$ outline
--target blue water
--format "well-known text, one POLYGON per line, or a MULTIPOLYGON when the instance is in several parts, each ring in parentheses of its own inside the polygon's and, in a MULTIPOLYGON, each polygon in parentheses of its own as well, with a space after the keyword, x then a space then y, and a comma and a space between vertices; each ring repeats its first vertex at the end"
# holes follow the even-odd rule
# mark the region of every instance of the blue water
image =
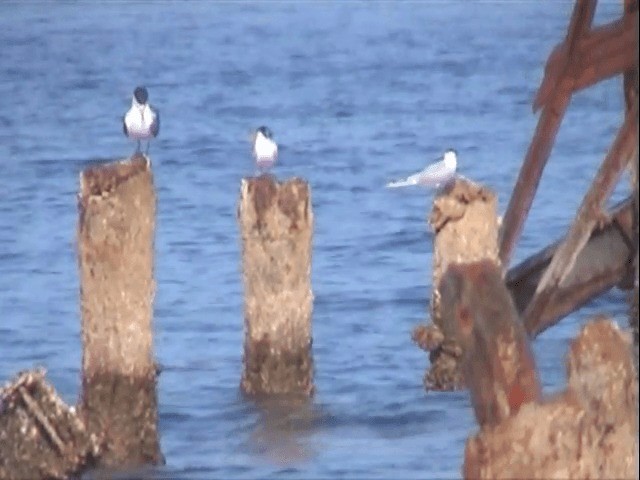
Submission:
MULTIPOLYGON (((79 391, 81 350, 75 239, 78 174, 91 161, 128 156, 134 146, 123 137, 120 122, 136 84, 147 84, 151 100, 162 112, 162 130, 151 148, 158 199, 156 250, 155 352, 164 369, 159 380, 159 428, 167 464, 154 470, 157 476, 176 479, 245 478, 435 478, 459 477, 465 438, 476 429, 466 392, 426 394, 421 384, 428 357, 409 340, 413 326, 425 321, 430 290, 432 245, 425 221, 432 197, 421 190, 388 191, 385 182, 417 170, 448 147, 457 148, 461 173, 496 190, 503 213, 536 123, 530 105, 551 48, 564 37, 572 2, 317 2, 203 2, 0 3, 0 382, 8 381, 16 372, 42 364, 64 400, 75 404, 79 391), (315 296, 313 322, 316 395, 309 411, 274 420, 239 396, 243 327, 238 227, 235 217, 241 177, 255 173, 249 153, 249 131, 262 123, 270 126, 282 147, 277 177, 303 176, 311 185, 315 224, 312 282, 315 296)), ((564 232, 622 119, 621 79, 612 79, 576 96, 567 114, 515 256, 518 262, 564 232)), ((624 294, 614 290, 544 333, 534 344, 540 374, 548 393, 563 388, 566 345, 590 315, 604 310, 626 325, 624 294)), ((621 1, 600 2, 595 23, 610 21, 621 14, 621 1)))

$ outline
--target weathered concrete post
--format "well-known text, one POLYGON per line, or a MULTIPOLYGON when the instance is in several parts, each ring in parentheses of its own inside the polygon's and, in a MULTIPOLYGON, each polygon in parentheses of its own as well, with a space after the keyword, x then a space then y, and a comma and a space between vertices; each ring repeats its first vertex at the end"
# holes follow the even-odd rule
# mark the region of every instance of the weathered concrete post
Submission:
POLYGON ((161 462, 157 425, 156 368, 153 351, 152 324, 155 285, 153 277, 156 200, 150 163, 145 157, 138 155, 131 159, 88 168, 80 175, 78 250, 81 290, 82 339, 83 343, 81 411, 90 432, 103 436, 105 450, 99 461, 105 466, 119 466, 161 462))
POLYGON ((281 184, 268 175, 242 180, 238 216, 242 240, 242 268, 245 293, 244 316, 245 333, 243 367, 241 389, 248 395, 298 394, 309 395, 313 394, 312 324, 311 326, 313 297, 310 280, 312 247, 313 221, 309 186, 305 181, 295 178, 281 184))
POLYGON ((464 384, 459 360, 462 354, 460 347, 455 341, 453 331, 441 321, 439 283, 448 266, 453 263, 467 263, 485 259, 491 260, 499 264, 498 249, 499 223, 497 213, 497 199, 492 191, 467 179, 457 179, 454 185, 435 199, 429 221, 434 233, 433 278, 432 296, 430 312, 433 325, 418 327, 414 332, 414 339, 421 347, 430 352, 431 369, 425 374, 424 383, 427 389, 444 390, 462 388, 464 384))

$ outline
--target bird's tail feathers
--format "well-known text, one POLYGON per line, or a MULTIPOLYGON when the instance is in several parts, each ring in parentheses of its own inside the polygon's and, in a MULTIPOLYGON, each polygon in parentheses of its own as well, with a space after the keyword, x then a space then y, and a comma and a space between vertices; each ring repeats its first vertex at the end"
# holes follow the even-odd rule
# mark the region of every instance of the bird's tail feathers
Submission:
POLYGON ((405 179, 396 181, 389 182, 386 186, 388 188, 396 188, 408 186, 416 185, 416 182, 414 178, 410 177, 405 179))

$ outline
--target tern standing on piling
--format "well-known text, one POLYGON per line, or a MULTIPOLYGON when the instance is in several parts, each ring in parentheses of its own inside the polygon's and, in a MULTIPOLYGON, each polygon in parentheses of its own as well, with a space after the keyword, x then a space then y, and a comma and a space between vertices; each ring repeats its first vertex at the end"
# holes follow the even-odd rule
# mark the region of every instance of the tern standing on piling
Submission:
POLYGON ((140 152, 142 139, 147 141, 147 146, 145 154, 148 154, 150 140, 158 136, 160 124, 160 117, 159 112, 148 103, 148 92, 145 86, 140 86, 135 88, 132 99, 131 107, 127 112, 123 118, 123 131, 126 136, 137 141, 136 153, 140 152))
POLYGON ((257 129, 253 135, 253 155, 259 170, 261 171, 271 168, 274 164, 278 155, 278 145, 273 139, 273 135, 270 129, 266 126, 262 126, 257 129))
POLYGON ((444 187, 454 180, 456 176, 457 162, 457 156, 456 151, 452 149, 448 149, 440 159, 436 163, 432 163, 423 170, 404 179, 388 183, 387 188, 393 188, 416 185, 420 186, 436 188, 444 187))

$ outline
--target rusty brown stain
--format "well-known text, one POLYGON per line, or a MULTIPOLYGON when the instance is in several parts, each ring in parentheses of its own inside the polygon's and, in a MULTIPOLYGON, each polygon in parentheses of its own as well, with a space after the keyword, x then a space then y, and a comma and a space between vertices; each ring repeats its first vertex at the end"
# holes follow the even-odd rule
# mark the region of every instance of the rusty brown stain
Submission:
POLYGON ((248 180, 248 189, 249 195, 253 198, 255 214, 256 214, 256 222, 258 229, 261 229, 264 224, 264 218, 265 214, 272 206, 278 193, 278 187, 273 177, 266 175, 262 175, 262 176, 248 180))
POLYGON ((308 187, 305 182, 298 178, 294 178, 282 186, 278 200, 278 207, 283 214, 291 220, 291 229, 295 231, 298 227, 297 225, 300 218, 299 206, 301 198, 305 198, 305 210, 308 197, 308 187))
POLYGON ((143 156, 137 155, 129 161, 119 162, 103 165, 92 166, 86 169, 82 174, 84 187, 81 193, 83 199, 89 196, 101 196, 109 193, 113 191, 121 184, 140 173, 148 170, 149 166, 146 160, 143 156))
POLYGON ((149 165, 145 157, 138 153, 129 160, 104 164, 96 165, 89 167, 82 172, 82 186, 78 200, 79 226, 81 235, 85 238, 88 234, 85 228, 86 222, 86 216, 90 203, 90 197, 108 197, 121 185, 140 174, 149 170, 149 165))

